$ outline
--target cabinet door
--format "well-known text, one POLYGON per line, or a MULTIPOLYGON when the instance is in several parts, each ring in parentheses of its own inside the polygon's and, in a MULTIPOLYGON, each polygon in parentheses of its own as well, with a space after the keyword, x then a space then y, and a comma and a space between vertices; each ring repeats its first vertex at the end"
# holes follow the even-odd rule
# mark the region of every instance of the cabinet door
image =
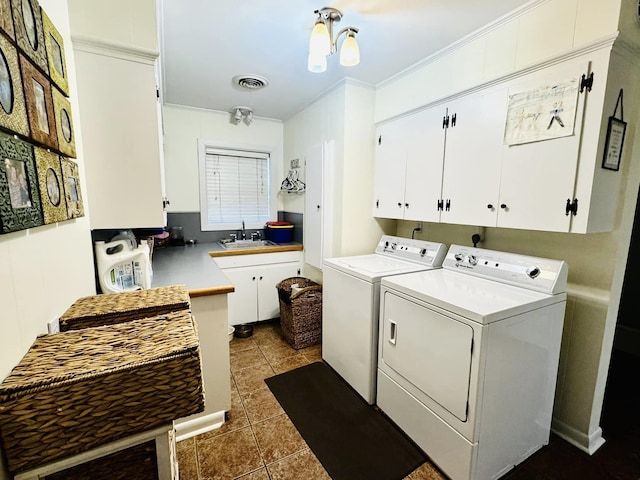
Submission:
POLYGON ((282 280, 299 275, 299 264, 295 262, 293 263, 275 264, 262 267, 256 271, 257 275, 257 284, 258 288, 257 295, 257 320, 265 320, 280 317, 278 292, 275 286, 282 280))
POLYGON ((502 87, 491 91, 478 92, 464 97, 450 103, 448 107, 449 125, 446 134, 445 156, 442 195, 444 207, 440 217, 441 222, 483 226, 495 226, 497 214, 500 177, 501 159, 507 103, 507 89, 502 87))
MULTIPOLYGON (((582 93, 576 93, 575 120, 572 134, 563 137, 511 146, 504 145, 497 226, 502 227, 565 232, 569 230, 571 217, 565 214, 566 199, 573 199, 581 137, 586 90, 582 93)), ((545 120, 543 130, 549 125, 553 128, 559 128, 557 120, 551 123, 553 107, 543 98, 537 98, 536 92, 544 92, 543 88, 563 84, 568 81, 577 79, 578 83, 582 75, 588 73, 589 63, 581 59, 551 67, 516 80, 509 87, 509 96, 524 92, 531 92, 530 104, 525 112, 526 115, 538 114, 545 120)), ((572 113, 567 108, 558 114, 562 122, 568 124, 572 113)))
POLYGON ((408 117, 409 121, 405 126, 407 155, 406 166, 404 204, 404 219, 435 222, 439 221, 439 214, 437 203, 440 198, 442 177, 445 131, 442 127, 443 118, 446 113, 445 107, 439 106, 419 112, 408 117))
POLYGON ((305 160, 305 179, 306 183, 305 200, 304 233, 305 262, 319 269, 322 269, 324 236, 324 223, 323 219, 325 207, 323 199, 324 181, 324 149, 323 143, 310 148, 307 152, 305 160))
POLYGON ((257 321, 257 289, 258 275, 256 271, 256 267, 240 267, 242 268, 225 269, 223 272, 234 286, 234 292, 227 295, 228 301, 228 316, 230 325, 236 325, 257 321))
POLYGON ((375 170, 374 183, 374 206, 373 215, 377 217, 403 219, 404 214, 404 200, 406 157, 407 153, 406 136, 407 116, 377 127, 376 136, 375 170))

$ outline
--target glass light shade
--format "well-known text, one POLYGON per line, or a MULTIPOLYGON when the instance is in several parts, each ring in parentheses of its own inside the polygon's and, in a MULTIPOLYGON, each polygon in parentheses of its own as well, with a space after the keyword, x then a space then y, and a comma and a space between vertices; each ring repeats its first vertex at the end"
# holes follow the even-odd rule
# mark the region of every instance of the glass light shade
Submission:
POLYGON ((309 51, 310 55, 329 55, 331 51, 331 40, 327 26, 322 20, 318 20, 315 25, 312 31, 309 44, 309 51))
POLYGON ((308 71, 315 73, 322 73, 326 71, 327 67, 327 61, 326 56, 321 54, 319 55, 314 55, 310 52, 308 59, 308 71))
POLYGON ((344 66, 354 66, 360 63, 360 55, 358 43, 357 43, 354 32, 350 31, 346 33, 346 37, 341 48, 340 55, 340 64, 344 66))

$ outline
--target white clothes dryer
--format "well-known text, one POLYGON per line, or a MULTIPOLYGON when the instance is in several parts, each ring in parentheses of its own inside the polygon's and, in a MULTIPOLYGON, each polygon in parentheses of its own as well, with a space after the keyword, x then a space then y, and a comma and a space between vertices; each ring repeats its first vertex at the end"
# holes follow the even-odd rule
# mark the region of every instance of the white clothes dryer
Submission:
POLYGON ((385 235, 379 241, 374 254, 325 259, 323 264, 322 358, 370 404, 375 403, 377 358, 380 279, 384 277, 437 268, 441 266, 446 250, 445 244, 385 235))
POLYGON ((499 478, 549 441, 550 429, 566 300, 567 266, 565 262, 468 247, 451 245, 441 269, 383 278, 381 284, 380 334, 377 402, 379 407, 407 433, 452 480, 486 480, 499 478))

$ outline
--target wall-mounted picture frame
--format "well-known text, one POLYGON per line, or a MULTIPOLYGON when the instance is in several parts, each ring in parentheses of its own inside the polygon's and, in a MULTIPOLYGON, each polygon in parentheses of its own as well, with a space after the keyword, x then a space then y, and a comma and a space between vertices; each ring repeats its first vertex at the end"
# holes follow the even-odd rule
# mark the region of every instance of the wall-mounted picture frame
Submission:
POLYGON ((69 159, 64 157, 60 157, 63 182, 67 207, 68 218, 78 218, 84 216, 84 210, 80 184, 78 166, 76 163, 69 159))
POLYGON ((49 18, 45 11, 41 9, 42 18, 49 71, 49 75, 54 85, 58 87, 65 96, 69 96, 69 88, 63 39, 61 35, 49 18))
POLYGON ((43 216, 43 220, 45 224, 50 224, 67 220, 69 217, 66 202, 60 158, 57 154, 39 147, 34 147, 34 152, 43 216))
POLYGON ((52 96, 54 108, 54 113, 57 132, 58 148, 60 152, 68 157, 76 158, 75 137, 75 133, 73 126, 70 100, 61 94, 56 87, 52 87, 52 96))
POLYGON ((624 121, 613 116, 609 118, 602 165, 604 169, 619 171, 627 123, 624 121))
POLYGON ((15 40, 15 33, 13 23, 11 4, 10 0, 0 0, 0 28, 7 36, 13 40, 15 40))
POLYGON ((18 46, 28 58, 47 74, 49 73, 41 11, 39 4, 37 0, 11 0, 14 25, 15 29, 15 39, 18 46))
POLYGON ((0 233, 8 233, 35 227, 42 225, 43 221, 33 149, 30 144, 4 132, 0 132, 0 233))
POLYGON ((15 133, 28 137, 30 132, 25 103, 21 76, 17 50, 4 36, 0 35, 0 126, 15 133))
POLYGON ((30 138, 36 142, 56 150, 58 149, 57 133, 50 81, 40 72, 36 68, 27 58, 19 54, 26 103, 27 115, 29 120, 30 132, 30 138))

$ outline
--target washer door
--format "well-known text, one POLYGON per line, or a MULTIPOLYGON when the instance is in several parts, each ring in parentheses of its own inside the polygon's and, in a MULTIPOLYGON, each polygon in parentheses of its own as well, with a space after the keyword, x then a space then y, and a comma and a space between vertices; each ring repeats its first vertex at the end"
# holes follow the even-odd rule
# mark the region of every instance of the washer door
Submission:
POLYGON ((381 316, 383 323, 381 330, 381 361, 464 423, 467 419, 473 336, 474 332, 470 326, 387 291, 384 295, 384 310, 381 316))

